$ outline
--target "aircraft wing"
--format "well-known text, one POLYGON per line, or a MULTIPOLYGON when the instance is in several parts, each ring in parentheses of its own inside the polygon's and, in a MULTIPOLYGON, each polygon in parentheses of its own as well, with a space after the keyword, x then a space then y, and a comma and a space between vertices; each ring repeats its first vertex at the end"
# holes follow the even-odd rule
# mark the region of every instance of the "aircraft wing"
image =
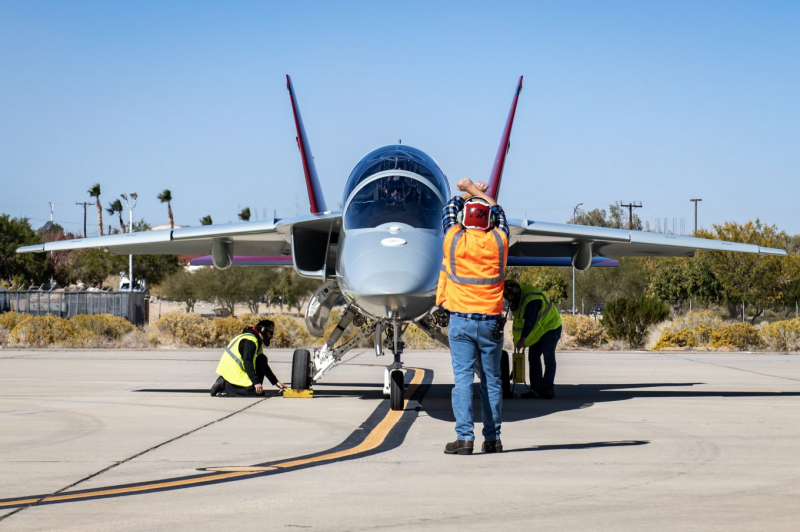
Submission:
POLYGON ((509 261, 512 256, 523 257, 572 257, 577 255, 575 268, 584 269, 589 266, 592 257, 650 256, 669 257, 693 257, 697 250, 723 251, 769 255, 786 255, 786 251, 757 245, 675 235, 589 226, 541 222, 529 220, 509 219, 510 238, 509 243, 509 261))
POLYGON ((323 254, 327 247, 327 242, 331 229, 337 226, 342 218, 338 211, 270 221, 235 223, 140 232, 52 242, 18 248, 18 253, 58 251, 91 248, 103 248, 114 254, 145 254, 200 255, 213 254, 215 245, 223 247, 229 256, 291 256, 293 252, 293 236, 302 233, 303 240, 312 245, 323 241, 323 254))

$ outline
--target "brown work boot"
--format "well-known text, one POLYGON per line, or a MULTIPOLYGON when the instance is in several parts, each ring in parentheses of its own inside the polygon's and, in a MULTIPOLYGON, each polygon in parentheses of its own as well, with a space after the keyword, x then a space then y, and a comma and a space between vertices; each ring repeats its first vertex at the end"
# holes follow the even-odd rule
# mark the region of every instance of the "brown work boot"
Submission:
POLYGON ((498 440, 485 440, 482 445, 481 451, 484 453, 499 453, 503 451, 503 446, 501 440, 497 439, 498 440))
POLYGON ((447 443, 445 449, 444 453, 447 454, 472 455, 473 451, 474 442, 470 440, 460 440, 460 439, 453 442, 447 443))

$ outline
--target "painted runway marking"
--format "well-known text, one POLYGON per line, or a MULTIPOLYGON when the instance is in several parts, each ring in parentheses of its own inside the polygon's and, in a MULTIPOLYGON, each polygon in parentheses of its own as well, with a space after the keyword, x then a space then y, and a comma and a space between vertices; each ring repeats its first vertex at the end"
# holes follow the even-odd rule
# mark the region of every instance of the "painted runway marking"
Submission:
POLYGON ((389 408, 389 399, 384 399, 366 421, 341 444, 326 451, 292 459, 238 467, 217 467, 205 469, 215 473, 138 483, 52 495, 31 496, 0 500, 0 510, 33 506, 154 492, 191 487, 278 474, 332 462, 356 458, 388 451, 399 446, 417 415, 417 408, 409 408, 410 403, 419 403, 429 387, 433 377, 433 371, 417 368, 406 368, 409 381, 406 388, 403 410, 394 411, 389 408), (410 423, 399 423, 406 417, 410 423))

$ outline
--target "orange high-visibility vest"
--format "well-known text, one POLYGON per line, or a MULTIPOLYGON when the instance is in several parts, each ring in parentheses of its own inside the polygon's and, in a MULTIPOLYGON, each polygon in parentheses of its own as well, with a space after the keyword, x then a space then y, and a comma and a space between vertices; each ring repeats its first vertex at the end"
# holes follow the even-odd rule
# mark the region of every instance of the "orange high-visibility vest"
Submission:
POLYGON ((443 260, 438 283, 436 304, 442 306, 452 312, 475 313, 492 315, 503 313, 504 274, 508 249, 507 234, 495 228, 489 231, 474 229, 465 229, 457 224, 448 230, 444 238, 443 253, 443 260))

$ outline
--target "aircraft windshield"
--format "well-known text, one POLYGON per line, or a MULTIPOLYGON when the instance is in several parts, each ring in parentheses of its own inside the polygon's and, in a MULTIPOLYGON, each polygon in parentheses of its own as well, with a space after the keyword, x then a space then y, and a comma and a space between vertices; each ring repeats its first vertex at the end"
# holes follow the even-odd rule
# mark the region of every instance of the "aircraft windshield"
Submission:
POLYGON ((395 222, 409 225, 416 228, 441 229, 443 204, 442 200, 428 185, 412 177, 389 175, 369 182, 355 193, 346 208, 344 219, 345 227, 349 229, 373 228, 383 224, 395 222))
POLYGON ((358 185, 367 180, 376 173, 394 170, 402 170, 420 175, 429 181, 440 193, 443 198, 449 198, 449 188, 445 175, 434 160, 423 152, 410 146, 402 145, 391 145, 376 149, 363 158, 352 171, 346 185, 344 194, 343 203, 347 204, 348 199, 358 185))

